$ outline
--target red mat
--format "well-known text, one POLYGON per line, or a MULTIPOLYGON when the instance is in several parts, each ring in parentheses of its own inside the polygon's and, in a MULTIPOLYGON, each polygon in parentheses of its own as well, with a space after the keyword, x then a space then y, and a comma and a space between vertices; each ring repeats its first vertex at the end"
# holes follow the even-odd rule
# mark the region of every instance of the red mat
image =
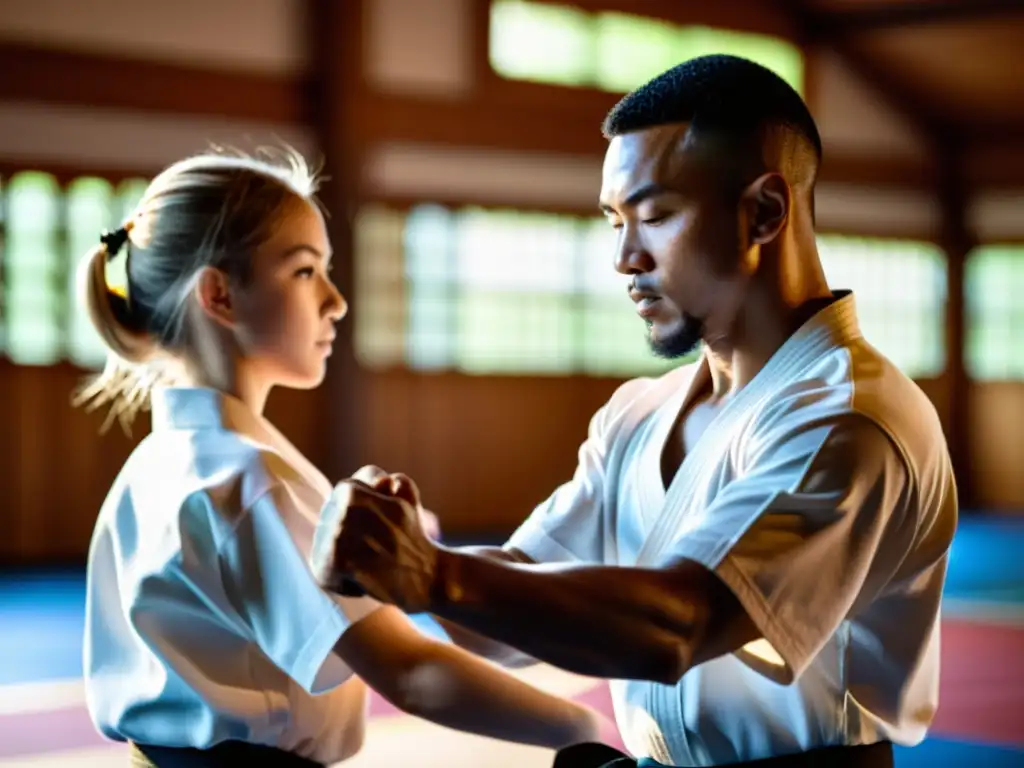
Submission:
POLYGON ((1024 746, 1024 627, 989 625, 944 619, 942 627, 942 663, 939 709, 930 735, 976 742, 1024 746))

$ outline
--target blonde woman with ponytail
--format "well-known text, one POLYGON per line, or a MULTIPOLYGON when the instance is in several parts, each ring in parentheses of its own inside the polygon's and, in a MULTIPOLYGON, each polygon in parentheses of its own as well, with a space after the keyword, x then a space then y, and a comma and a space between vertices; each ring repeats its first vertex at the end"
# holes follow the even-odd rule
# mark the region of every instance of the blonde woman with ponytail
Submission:
POLYGON ((133 766, 319 766, 340 762, 360 750, 364 731, 367 684, 404 711, 458 730, 555 749, 594 738, 599 718, 590 710, 538 690, 454 646, 422 636, 399 610, 365 597, 330 596, 319 588, 306 563, 316 524, 333 485, 262 416, 266 399, 273 386, 310 390, 322 382, 337 323, 346 313, 346 303, 329 278, 331 246, 315 196, 317 180, 297 155, 280 164, 238 156, 202 155, 174 164, 155 178, 125 225, 103 236, 82 267, 82 291, 90 317, 111 354, 106 369, 77 396, 85 407, 104 407, 127 428, 140 409, 152 407, 152 429, 126 461, 100 511, 89 553, 84 658, 88 709, 97 728, 110 739, 130 742, 133 766))

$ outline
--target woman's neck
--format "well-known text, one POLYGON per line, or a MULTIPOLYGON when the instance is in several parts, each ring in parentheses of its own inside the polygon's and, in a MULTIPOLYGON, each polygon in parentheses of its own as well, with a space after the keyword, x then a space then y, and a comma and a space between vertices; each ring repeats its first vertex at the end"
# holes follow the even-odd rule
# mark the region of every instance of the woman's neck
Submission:
POLYGON ((245 370, 243 365, 233 365, 203 366, 190 366, 185 376, 186 380, 194 386, 214 389, 241 401, 256 415, 262 416, 271 387, 253 373, 245 370))

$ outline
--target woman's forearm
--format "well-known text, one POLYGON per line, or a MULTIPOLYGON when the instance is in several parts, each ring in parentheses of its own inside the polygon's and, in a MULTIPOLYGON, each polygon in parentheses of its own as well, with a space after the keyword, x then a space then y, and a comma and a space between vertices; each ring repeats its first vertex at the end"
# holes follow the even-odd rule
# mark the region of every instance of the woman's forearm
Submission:
POLYGON ((492 665, 447 646, 438 645, 429 657, 419 661, 404 673, 395 704, 408 713, 444 726, 493 738, 557 749, 571 744, 596 740, 602 718, 591 710, 561 697, 549 694, 507 674, 498 674, 492 665))

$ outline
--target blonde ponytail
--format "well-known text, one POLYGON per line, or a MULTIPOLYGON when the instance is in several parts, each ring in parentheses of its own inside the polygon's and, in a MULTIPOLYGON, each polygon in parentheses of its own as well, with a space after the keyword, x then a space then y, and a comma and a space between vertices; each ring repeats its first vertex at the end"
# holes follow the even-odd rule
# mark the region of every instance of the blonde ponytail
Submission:
POLYGON ((130 425, 139 412, 148 408, 150 391, 166 377, 160 366, 159 346, 150 334, 129 322, 130 312, 127 301, 110 290, 107 283, 108 249, 104 243, 92 250, 83 261, 78 277, 78 290, 93 326, 108 349, 107 359, 102 372, 86 381, 74 394, 72 403, 90 412, 107 405, 109 409, 100 431, 105 434, 116 418, 126 434, 130 435, 130 425))

